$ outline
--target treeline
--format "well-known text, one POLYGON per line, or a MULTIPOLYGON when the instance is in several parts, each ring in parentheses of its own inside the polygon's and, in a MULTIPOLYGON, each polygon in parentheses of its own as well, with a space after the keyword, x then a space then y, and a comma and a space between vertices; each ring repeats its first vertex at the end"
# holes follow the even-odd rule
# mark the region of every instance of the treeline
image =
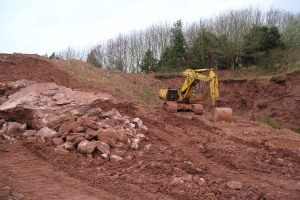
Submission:
POLYGON ((172 24, 168 22, 155 24, 144 30, 134 30, 127 34, 120 33, 117 37, 83 50, 76 50, 70 46, 57 54, 53 53, 50 57, 60 59, 78 59, 83 60, 97 67, 120 70, 125 72, 134 73, 154 71, 175 70, 180 70, 183 68, 199 68, 203 67, 208 68, 212 67, 222 69, 245 67, 255 65, 267 68, 292 64, 300 60, 300 13, 295 14, 288 12, 272 8, 267 11, 263 11, 257 7, 249 7, 244 9, 224 11, 212 18, 199 20, 190 24, 184 24, 180 19, 172 24))

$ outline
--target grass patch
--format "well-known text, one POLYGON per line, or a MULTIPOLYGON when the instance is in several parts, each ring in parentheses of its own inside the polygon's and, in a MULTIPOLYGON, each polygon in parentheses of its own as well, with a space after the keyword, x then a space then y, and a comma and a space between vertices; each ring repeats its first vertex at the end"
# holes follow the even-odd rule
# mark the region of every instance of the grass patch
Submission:
POLYGON ((159 72, 155 74, 154 77, 157 78, 168 78, 177 77, 181 77, 180 73, 179 75, 178 72, 167 72, 163 73, 159 72))
POLYGON ((278 126, 268 121, 264 121, 263 124, 267 125, 273 128, 274 129, 280 130, 281 128, 278 126))
POLYGON ((235 72, 236 73, 239 75, 242 75, 247 77, 247 74, 252 74, 256 75, 256 78, 264 79, 268 80, 274 77, 279 76, 283 74, 290 73, 297 71, 300 71, 300 62, 295 63, 290 65, 281 66, 277 66, 269 68, 267 68, 256 66, 252 66, 245 68, 240 69, 235 72))
POLYGON ((153 105, 157 104, 157 100, 158 98, 153 93, 146 90, 142 90, 144 91, 140 94, 139 94, 137 98, 138 98, 139 102, 140 102, 144 105, 150 106, 153 105))
POLYGON ((300 129, 298 129, 293 132, 300 134, 300 129))

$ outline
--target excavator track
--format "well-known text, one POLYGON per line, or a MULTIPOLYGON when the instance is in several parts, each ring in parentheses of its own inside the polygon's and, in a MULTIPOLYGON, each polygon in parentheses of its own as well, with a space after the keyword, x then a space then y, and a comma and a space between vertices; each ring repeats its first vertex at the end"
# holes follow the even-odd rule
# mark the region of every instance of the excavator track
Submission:
POLYGON ((192 107, 193 112, 197 115, 202 115, 204 110, 203 105, 201 104, 193 104, 192 107))
POLYGON ((177 111, 177 103, 175 102, 164 102, 163 107, 163 109, 169 111, 167 112, 176 113, 177 111))
POLYGON ((204 109, 202 104, 189 104, 181 103, 179 104, 175 102, 164 102, 163 107, 163 109, 169 111, 167 112, 175 113, 179 110, 187 110, 192 111, 197 115, 202 115, 204 110, 204 109))

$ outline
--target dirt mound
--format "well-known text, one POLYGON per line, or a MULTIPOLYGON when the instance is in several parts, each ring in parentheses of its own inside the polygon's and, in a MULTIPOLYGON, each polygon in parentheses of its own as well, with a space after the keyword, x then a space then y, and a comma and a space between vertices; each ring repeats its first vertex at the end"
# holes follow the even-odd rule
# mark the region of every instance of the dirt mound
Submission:
MULTIPOLYGON (((75 60, 69 61, 50 60, 36 55, 13 55, 1 54, 0 58, 1 82, 6 82, 26 79, 41 82, 51 82, 75 89, 109 93, 121 101, 115 106, 120 113, 140 118, 148 129, 143 140, 141 140, 137 149, 127 147, 125 153, 131 155, 118 162, 113 162, 101 156, 86 155, 73 151, 61 154, 56 152, 51 139, 31 141, 16 133, 0 137, 0 155, 3 160, 0 164, 0 198, 5 199, 48 199, 52 198, 69 199, 228 199, 299 199, 300 165, 300 136, 287 129, 275 130, 268 126, 245 119, 253 117, 259 121, 266 114, 271 122, 283 123, 289 111, 296 117, 299 104, 297 89, 299 73, 289 74, 274 78, 269 81, 253 80, 222 80, 220 84, 220 93, 224 106, 232 107, 234 112, 246 113, 243 117, 234 116, 232 123, 224 122, 214 123, 209 111, 210 107, 209 95, 205 103, 206 112, 201 117, 190 112, 168 113, 161 109, 161 102, 157 96, 158 89, 167 87, 180 88, 183 78, 155 79, 152 74, 126 74, 122 72, 94 68, 84 62, 75 60), (23 180, 30 180, 30 188, 23 180)), ((291 115, 288 119, 292 125, 300 122, 291 115)), ((121 156, 124 152, 111 148, 115 153, 121 156)))
POLYGON ((65 86, 73 89, 80 88, 86 88, 86 85, 82 83, 62 70, 57 69, 49 60, 44 57, 38 55, 34 55, 28 54, 30 55, 18 54, 0 54, 0 79, 2 83, 9 82, 17 81, 23 79, 35 81, 41 83, 53 82, 59 85, 65 86))

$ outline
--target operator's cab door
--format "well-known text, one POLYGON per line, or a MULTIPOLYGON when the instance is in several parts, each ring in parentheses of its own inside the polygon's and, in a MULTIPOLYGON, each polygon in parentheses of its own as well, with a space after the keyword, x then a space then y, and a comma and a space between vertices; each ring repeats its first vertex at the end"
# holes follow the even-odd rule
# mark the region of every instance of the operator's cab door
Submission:
POLYGON ((189 100, 190 103, 197 103, 201 102, 203 95, 203 88, 204 82, 202 81, 200 81, 196 83, 194 87, 193 85, 192 91, 192 95, 190 99, 189 100))

